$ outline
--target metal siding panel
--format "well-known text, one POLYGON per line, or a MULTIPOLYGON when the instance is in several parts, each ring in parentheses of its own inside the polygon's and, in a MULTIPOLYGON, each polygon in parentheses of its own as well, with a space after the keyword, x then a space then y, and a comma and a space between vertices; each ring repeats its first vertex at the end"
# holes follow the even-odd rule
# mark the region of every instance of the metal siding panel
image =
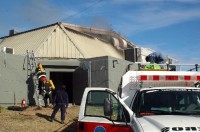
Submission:
POLYGON ((63 50, 63 45, 60 40, 60 36, 61 34, 60 27, 58 31, 57 30, 58 34, 57 32, 57 39, 58 37, 57 41, 58 39, 59 49, 59 55, 60 53, 59 57, 61 58, 65 57, 63 56, 64 48, 63 50))
POLYGON ((52 51, 51 49, 52 52, 51 54, 53 58, 53 55, 55 58, 56 54, 56 45, 53 41, 53 31, 50 37, 50 41, 51 39, 50 43, 52 46, 52 51))
POLYGON ((41 57, 44 57, 44 45, 42 45, 40 49, 41 57))
POLYGON ((67 44, 66 37, 63 32, 61 36, 62 36, 61 40, 63 41, 61 41, 63 44, 64 53, 63 54, 66 59, 67 57, 67 44))
POLYGON ((40 51, 41 57, 44 57, 44 45, 41 45, 40 47, 40 51))
POLYGON ((65 38, 65 39, 67 43, 66 48, 67 49, 66 52, 67 56, 69 56, 69 37, 68 39, 66 35, 65 38))
POLYGON ((60 28, 57 28, 55 32, 55 39, 56 47, 57 53, 56 51, 57 55, 56 57, 60 57, 60 51, 61 53, 60 49, 59 36, 59 30, 58 29, 60 28))
POLYGON ((35 54, 36 57, 39 56, 41 57, 41 52, 40 54, 41 50, 39 49, 35 54))
POLYGON ((76 49, 72 44, 72 50, 71 48, 72 55, 71 53, 72 58, 75 58, 75 53, 76 49))
POLYGON ((59 55, 57 48, 56 37, 55 32, 53 32, 52 35, 52 44, 54 44, 55 49, 54 47, 55 56, 53 57, 58 57, 59 55))
MULTIPOLYGON (((77 57, 76 53, 77 55, 77 50, 75 46, 74 45, 64 33, 62 30, 58 29, 57 28, 56 33, 53 33, 52 39, 55 39, 56 43, 57 44, 53 43, 51 44, 55 45, 55 56, 53 57, 71 58, 75 58, 77 57)), ((79 51, 78 54, 80 54, 79 51)))
POLYGON ((70 41, 69 40, 68 38, 68 46, 67 51, 68 49, 68 54, 69 58, 72 58, 72 51, 71 53, 72 49, 72 45, 70 41))
POLYGON ((48 52, 47 56, 51 57, 52 55, 52 47, 53 45, 51 43, 51 37, 49 37, 46 42, 47 42, 48 47, 47 51, 48 49, 48 52))
POLYGON ((65 52, 65 56, 69 57, 68 56, 68 48, 69 42, 67 41, 69 41, 67 37, 65 36, 63 36, 63 42, 65 46, 65 50, 66 48, 65 52))
POLYGON ((55 27, 56 26, 51 26, 49 27, 40 29, 31 31, 29 32, 24 33, 14 36, 6 38, 4 40, 0 46, 1 47, 9 47, 14 48, 15 52, 15 54, 23 55, 26 54, 26 50, 33 51, 31 50, 35 51, 41 44, 44 40, 50 33, 55 27))
POLYGON ((48 45, 45 41, 43 44, 44 47, 43 52, 43 56, 48 56, 48 45))
POLYGON ((63 58, 66 58, 65 53, 65 49, 66 51, 65 46, 63 42, 63 31, 61 30, 58 31, 60 32, 59 35, 60 33, 59 38, 61 47, 62 55, 63 58))
POLYGON ((73 41, 76 46, 80 49, 86 58, 89 58, 101 56, 111 56, 122 59, 124 58, 123 55, 123 51, 119 51, 115 48, 110 43, 106 43, 97 39, 84 36, 84 35, 79 34, 66 30, 68 31, 66 31, 69 36, 73 41))

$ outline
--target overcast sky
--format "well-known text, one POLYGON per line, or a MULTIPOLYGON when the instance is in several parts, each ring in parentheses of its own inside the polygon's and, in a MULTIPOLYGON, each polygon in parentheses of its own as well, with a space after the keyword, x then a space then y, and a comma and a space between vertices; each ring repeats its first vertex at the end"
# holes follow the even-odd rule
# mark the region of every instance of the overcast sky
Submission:
POLYGON ((114 30, 122 35, 135 44, 141 47, 151 48, 152 49, 163 53, 177 59, 181 63, 196 63, 200 64, 200 0, 1 0, 0 9, 0 37, 8 35, 10 29, 15 29, 19 32, 43 26, 57 22, 65 22, 84 26, 114 30))

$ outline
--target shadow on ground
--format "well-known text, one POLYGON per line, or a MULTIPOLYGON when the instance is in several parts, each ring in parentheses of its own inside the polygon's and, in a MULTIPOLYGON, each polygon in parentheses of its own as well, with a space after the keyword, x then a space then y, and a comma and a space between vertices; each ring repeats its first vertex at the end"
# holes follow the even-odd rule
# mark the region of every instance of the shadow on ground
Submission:
MULTIPOLYGON (((67 121, 64 125, 63 123, 63 126, 62 126, 53 132, 76 132, 77 130, 77 123, 78 119, 77 118, 72 120, 68 122, 67 121)), ((50 121, 49 116, 45 114, 37 113, 36 112, 36 116, 46 119, 48 121, 50 121)), ((54 121, 60 123, 62 123, 60 121, 55 119, 54 121)))
POLYGON ((61 127, 54 131, 55 132, 77 132, 77 119, 74 119, 74 120, 64 124, 65 125, 61 127))
POLYGON ((45 114, 37 113, 36 112, 36 116, 43 118, 47 120, 49 120, 49 116, 45 114))

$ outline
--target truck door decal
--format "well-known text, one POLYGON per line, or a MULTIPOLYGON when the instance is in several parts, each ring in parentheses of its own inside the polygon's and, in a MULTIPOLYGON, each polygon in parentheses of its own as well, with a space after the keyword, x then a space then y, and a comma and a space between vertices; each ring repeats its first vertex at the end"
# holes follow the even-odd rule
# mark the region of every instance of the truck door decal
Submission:
POLYGON ((102 126, 97 126, 94 131, 95 132, 106 132, 105 128, 102 126))

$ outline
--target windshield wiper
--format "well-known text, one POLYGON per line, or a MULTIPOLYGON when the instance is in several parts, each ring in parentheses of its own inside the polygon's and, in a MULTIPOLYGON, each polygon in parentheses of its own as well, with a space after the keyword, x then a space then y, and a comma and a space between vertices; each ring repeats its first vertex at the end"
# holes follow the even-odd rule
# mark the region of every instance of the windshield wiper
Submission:
POLYGON ((176 111, 174 111, 169 114, 174 115, 190 115, 190 113, 186 112, 176 111))
POLYGON ((191 115, 191 113, 179 111, 170 111, 156 110, 150 110, 153 112, 158 115, 191 115))
POLYGON ((188 115, 200 115, 200 111, 188 111, 185 113, 188 113, 188 115))
POLYGON ((167 115, 171 113, 170 111, 158 110, 152 110, 150 111, 155 113, 156 114, 160 114, 158 115, 163 114, 163 115, 167 114, 167 115))
POLYGON ((157 115, 200 115, 200 111, 172 111, 158 110, 152 110, 148 111, 140 111, 139 114, 140 116, 144 116, 157 115))

